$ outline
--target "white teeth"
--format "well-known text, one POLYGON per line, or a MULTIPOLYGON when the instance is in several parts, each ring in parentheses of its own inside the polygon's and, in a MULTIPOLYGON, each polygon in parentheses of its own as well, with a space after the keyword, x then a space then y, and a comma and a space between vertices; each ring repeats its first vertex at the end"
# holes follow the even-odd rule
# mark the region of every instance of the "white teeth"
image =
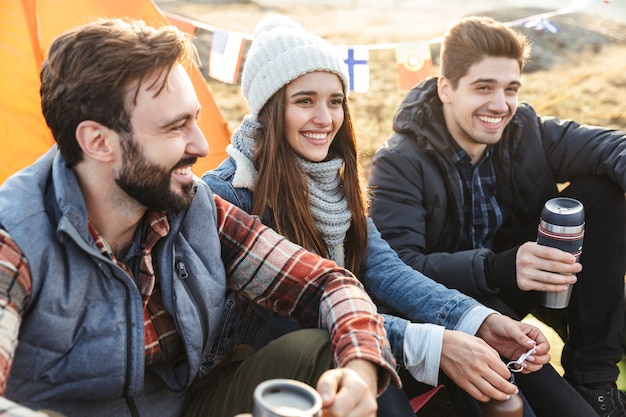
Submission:
POLYGON ((327 134, 323 133, 318 134, 308 133, 303 133, 303 137, 304 136, 311 139, 325 139, 327 136, 327 134))
POLYGON ((190 175, 192 171, 190 166, 185 168, 175 170, 176 175, 177 174, 184 175, 190 175))
POLYGON ((501 122, 502 118, 500 117, 488 117, 480 116, 479 119, 484 122, 487 123, 492 124, 496 124, 500 122, 501 122))

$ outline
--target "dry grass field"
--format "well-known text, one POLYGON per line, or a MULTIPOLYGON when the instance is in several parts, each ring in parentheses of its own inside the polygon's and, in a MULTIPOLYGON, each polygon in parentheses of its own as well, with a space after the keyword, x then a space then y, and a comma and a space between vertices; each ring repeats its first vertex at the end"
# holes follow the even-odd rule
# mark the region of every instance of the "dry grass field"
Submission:
MULTIPOLYGON (((579 12, 555 17, 551 20, 562 30, 555 34, 522 29, 533 42, 532 60, 526 68, 520 99, 531 103, 543 114, 619 129, 626 129, 626 26, 579 12)), ((379 8, 362 8, 334 7, 306 1, 258 1, 241 4, 220 5, 178 0, 156 0, 157 4, 164 10, 204 22, 219 28, 251 34, 256 22, 267 13, 282 13, 292 17, 307 29, 339 45, 365 45, 436 39, 451 22, 446 11, 403 10, 379 8)), ((390 134, 393 115, 407 91, 398 90, 393 49, 380 49, 370 50, 370 91, 365 94, 351 93, 350 101, 354 114, 362 161, 366 173, 373 153, 390 134)), ((208 85, 233 130, 248 110, 239 87, 208 80, 208 85)), ((548 9, 494 9, 487 6, 481 14, 488 15, 502 21, 510 21, 552 10, 548 9)), ((417 415, 422 417, 443 416, 454 417, 444 389, 417 415)), ((561 340, 549 329, 545 329, 554 348, 552 354, 557 367, 560 356, 561 340)), ((201 56, 206 56, 211 33, 199 31, 197 35, 201 56)), ((432 44, 432 51, 436 70, 438 45, 432 44)), ((531 317, 533 324, 539 323, 531 317)))

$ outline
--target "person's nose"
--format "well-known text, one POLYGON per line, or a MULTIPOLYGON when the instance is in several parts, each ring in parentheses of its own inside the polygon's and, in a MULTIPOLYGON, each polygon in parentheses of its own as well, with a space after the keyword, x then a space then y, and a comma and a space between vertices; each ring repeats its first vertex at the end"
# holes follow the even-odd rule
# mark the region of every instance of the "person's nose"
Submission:
POLYGON ((332 122, 332 118, 330 110, 325 104, 319 104, 315 109, 313 121, 317 124, 326 126, 332 122))
POLYGON ((209 146, 207 141, 198 124, 194 123, 193 127, 189 135, 189 142, 187 148, 187 153, 199 157, 203 157, 208 155, 209 150, 209 146))
POLYGON ((490 103, 490 110, 497 113, 500 113, 508 111, 508 105, 506 96, 504 90, 497 90, 494 94, 490 103))

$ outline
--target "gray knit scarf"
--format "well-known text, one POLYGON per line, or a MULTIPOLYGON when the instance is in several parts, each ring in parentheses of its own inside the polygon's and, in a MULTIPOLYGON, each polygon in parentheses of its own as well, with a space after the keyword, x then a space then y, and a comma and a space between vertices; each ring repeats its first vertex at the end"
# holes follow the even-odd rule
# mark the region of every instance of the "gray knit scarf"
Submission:
MULTIPOLYGON (((328 248, 330 257, 341 266, 345 266, 344 240, 350 225, 351 215, 340 177, 340 170, 343 165, 343 158, 337 157, 321 162, 313 162, 297 157, 306 174, 309 191, 311 209, 315 224, 328 248)), ((231 144, 227 148, 228 154, 235 160, 237 168, 233 180, 233 186, 237 188, 245 188, 253 191, 257 173, 252 162, 256 143, 254 138, 257 129, 261 127, 258 121, 248 115, 244 117, 243 122, 233 134, 231 144)))

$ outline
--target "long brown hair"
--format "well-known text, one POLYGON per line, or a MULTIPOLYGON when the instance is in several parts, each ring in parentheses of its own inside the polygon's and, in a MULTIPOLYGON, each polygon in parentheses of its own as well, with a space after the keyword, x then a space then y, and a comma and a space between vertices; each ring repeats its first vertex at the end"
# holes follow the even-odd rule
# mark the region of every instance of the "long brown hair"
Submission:
MULTIPOLYGON (((328 250, 316 225, 311 212, 308 187, 305 174, 284 134, 285 85, 268 100, 260 112, 258 118, 262 127, 256 138, 256 147, 254 157, 254 163, 258 173, 254 191, 254 200, 252 213, 260 216, 270 209, 272 214, 272 227, 290 240, 325 257, 329 257, 328 250)), ((359 162, 357 157, 356 138, 347 101, 343 101, 344 120, 329 150, 329 154, 338 155, 345 161, 341 173, 343 187, 351 214, 351 226, 347 233, 345 243, 346 267, 358 276, 361 262, 366 255, 367 245, 366 200, 359 162)))

